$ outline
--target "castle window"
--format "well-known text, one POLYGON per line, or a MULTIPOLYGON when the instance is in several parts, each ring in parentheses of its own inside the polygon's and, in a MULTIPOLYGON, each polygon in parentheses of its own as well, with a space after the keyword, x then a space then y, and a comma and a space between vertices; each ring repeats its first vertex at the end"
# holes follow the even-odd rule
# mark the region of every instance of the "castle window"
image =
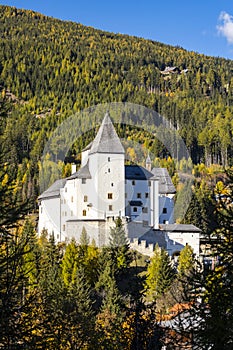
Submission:
POLYGON ((109 205, 109 211, 112 211, 113 210, 113 206, 111 205, 109 205))
POLYGON ((133 212, 137 212, 137 207, 134 207, 133 210, 133 212))
POLYGON ((63 226, 63 231, 65 231, 65 223, 63 226))
POLYGON ((112 193, 108 193, 108 199, 112 199, 113 198, 113 194, 112 193))
POLYGON ((86 178, 82 178, 82 184, 86 184, 86 178))
POLYGON ((163 208, 163 214, 166 214, 167 212, 167 208, 163 208))
POLYGON ((132 180, 132 185, 135 185, 135 180, 132 180))
POLYGON ((110 162, 110 157, 108 157, 108 162, 110 162))
POLYGON ((141 198, 141 193, 137 193, 137 198, 141 198))
POLYGON ((148 208, 147 207, 143 207, 142 209, 142 213, 148 213, 148 208))
POLYGON ((84 202, 87 202, 88 200, 88 196, 86 195, 84 195, 84 202))
POLYGON ((148 198, 149 197, 149 193, 147 191, 145 194, 145 198, 148 198))
POLYGON ((86 210, 83 210, 82 215, 85 216, 86 216, 86 210))

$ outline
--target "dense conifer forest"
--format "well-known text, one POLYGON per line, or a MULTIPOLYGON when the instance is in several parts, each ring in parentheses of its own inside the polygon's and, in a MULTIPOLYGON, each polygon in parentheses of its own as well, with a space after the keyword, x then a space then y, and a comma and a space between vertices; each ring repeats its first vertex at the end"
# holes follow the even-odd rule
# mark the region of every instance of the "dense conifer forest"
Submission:
MULTIPOLYGON (((194 344, 197 349, 232 349, 232 297, 233 187, 233 175, 231 169, 233 162, 233 61, 217 57, 210 57, 153 41, 135 37, 105 32, 77 23, 62 21, 33 12, 0 5, 0 255, 0 349, 141 349, 161 349, 162 345, 167 345, 170 350, 194 344), (38 239, 36 235, 37 199, 39 192, 39 168, 44 145, 58 125, 72 114, 94 105, 109 102, 129 102, 145 106, 161 114, 172 124, 186 143, 191 159, 177 163, 161 143, 145 131, 118 125, 118 133, 137 141, 154 155, 153 166, 167 167, 180 196, 184 186, 179 175, 191 167, 194 176, 192 201, 182 222, 194 224, 201 228, 213 247, 213 257, 221 259, 212 270, 203 271, 194 259, 191 247, 184 247, 177 267, 172 265, 166 252, 157 247, 151 260, 130 251, 120 220, 116 221, 116 228, 112 230, 110 246, 102 249, 96 247, 94 242, 89 242, 88 233, 83 230, 81 244, 74 241, 58 245, 44 231, 38 239), (189 332, 183 329, 180 321, 179 332, 173 332, 162 324, 172 313, 172 309, 176 304, 189 306, 190 312, 188 316, 195 325, 196 318, 202 326, 189 332), (120 236, 121 244, 116 243, 120 236)), ((65 160, 60 166, 64 177, 70 175, 70 161, 80 163, 79 151, 92 140, 96 128, 75 142, 65 160)), ((133 158, 133 148, 127 150, 133 158)))

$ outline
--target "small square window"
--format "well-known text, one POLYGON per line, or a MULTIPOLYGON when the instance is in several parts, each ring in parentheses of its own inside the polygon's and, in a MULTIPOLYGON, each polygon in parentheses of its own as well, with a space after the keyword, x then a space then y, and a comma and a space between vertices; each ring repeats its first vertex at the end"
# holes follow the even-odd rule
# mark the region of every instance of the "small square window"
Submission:
POLYGON ((86 184, 86 178, 82 178, 82 184, 86 184))
POLYGON ((83 216, 86 216, 86 210, 83 210, 83 214, 82 212, 83 216))
POLYGON ((137 207, 134 207, 133 210, 133 212, 137 212, 137 207))
POLYGON ((141 198, 141 193, 137 193, 137 198, 141 198))
POLYGON ((84 195, 84 202, 87 202, 88 200, 88 196, 86 195, 84 195))
POLYGON ((167 208, 163 208, 163 214, 166 214, 167 212, 167 208))
POLYGON ((113 210, 113 206, 111 205, 109 205, 109 211, 112 211, 113 210))
POLYGON ((112 193, 108 193, 108 199, 112 199, 113 198, 113 194, 112 193))

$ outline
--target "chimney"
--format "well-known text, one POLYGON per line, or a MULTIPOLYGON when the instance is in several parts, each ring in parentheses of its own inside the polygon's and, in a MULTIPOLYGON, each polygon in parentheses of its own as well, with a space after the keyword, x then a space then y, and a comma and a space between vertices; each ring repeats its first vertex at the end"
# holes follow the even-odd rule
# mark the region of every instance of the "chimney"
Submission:
POLYGON ((72 163, 71 166, 71 174, 74 174, 76 171, 76 164, 72 163))

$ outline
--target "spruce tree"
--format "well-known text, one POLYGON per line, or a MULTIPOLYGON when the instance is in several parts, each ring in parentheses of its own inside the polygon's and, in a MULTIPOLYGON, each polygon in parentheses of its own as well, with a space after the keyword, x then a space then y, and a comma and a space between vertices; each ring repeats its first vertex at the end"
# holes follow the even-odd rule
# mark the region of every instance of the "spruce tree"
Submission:
POLYGON ((167 252, 163 248, 161 249, 157 244, 152 258, 147 270, 147 275, 145 283, 146 290, 148 295, 155 299, 163 295, 171 285, 174 278, 175 274, 173 267, 172 267, 170 259, 167 252))
POLYGON ((76 276, 75 281, 71 286, 68 291, 65 297, 64 307, 63 311, 65 327, 65 337, 67 346, 71 349, 90 349, 94 347, 94 343, 95 339, 94 334, 95 320, 94 316, 92 294, 92 289, 86 277, 85 270, 80 266, 76 272, 76 276))
POLYGON ((75 240, 73 238, 67 246, 66 246, 64 255, 62 259, 61 265, 62 271, 62 276, 65 286, 68 288, 74 280, 76 271, 75 265, 77 261, 78 249, 78 247, 75 240))
MULTIPOLYGON (((184 281, 183 289, 186 299, 191 307, 185 317, 185 322, 181 319, 176 323, 176 328, 182 334, 187 334, 188 329, 192 336, 191 343, 194 349, 231 350, 233 345, 233 330, 232 326, 233 322, 233 235, 233 172, 228 170, 226 183, 227 195, 222 198, 220 195, 217 199, 216 221, 217 227, 210 237, 209 243, 212 247, 212 257, 215 264, 210 270, 205 271, 198 266, 198 269, 193 269, 192 273, 188 275, 184 281)), ((174 338, 172 342, 174 345, 174 338)))
POLYGON ((107 261, 104 269, 100 276, 96 287, 100 294, 102 299, 102 303, 100 311, 97 316, 96 322, 96 326, 98 338, 98 348, 103 349, 122 349, 125 342, 122 331, 122 324, 125 311, 121 296, 119 292, 110 261, 107 261))
POLYGON ((130 250, 129 242, 126 236, 126 235, 122 222, 121 218, 118 217, 115 222, 115 227, 110 229, 109 246, 109 250, 111 257, 112 262, 112 266, 117 276, 117 274, 121 274, 125 272, 132 260, 132 254, 130 250))
POLYGON ((177 269, 179 274, 182 276, 184 276, 188 274, 195 266, 194 253, 192 247, 187 244, 181 251, 179 256, 179 260, 177 269))

